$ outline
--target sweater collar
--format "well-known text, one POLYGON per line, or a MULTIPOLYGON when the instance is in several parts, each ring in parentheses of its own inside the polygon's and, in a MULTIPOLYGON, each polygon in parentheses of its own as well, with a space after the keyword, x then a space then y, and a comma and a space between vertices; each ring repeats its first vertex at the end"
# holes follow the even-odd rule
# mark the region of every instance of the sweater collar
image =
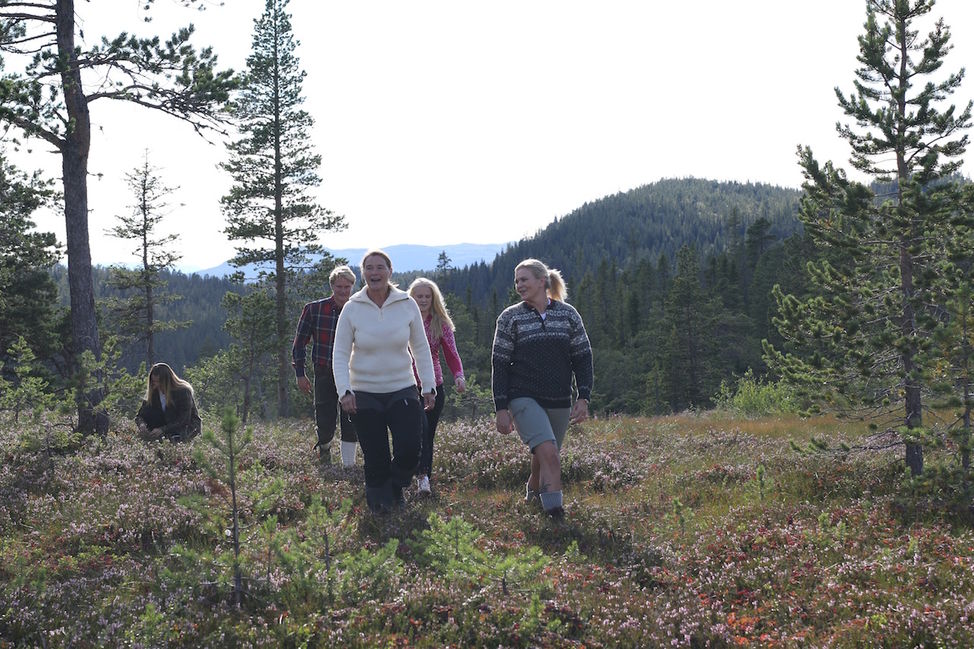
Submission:
MULTIPOLYGON (((547 299, 546 311, 557 307, 555 306, 559 303, 549 297, 547 299)), ((521 304, 525 309, 533 312, 538 313, 534 306, 530 304, 526 301, 522 301, 521 304)))
MULTIPOLYGON (((391 285, 389 295, 383 305, 383 307, 394 302, 410 299, 408 293, 391 285)), ((367 303, 378 308, 367 295, 367 288, 362 288, 350 297, 349 302, 356 302, 367 303)))

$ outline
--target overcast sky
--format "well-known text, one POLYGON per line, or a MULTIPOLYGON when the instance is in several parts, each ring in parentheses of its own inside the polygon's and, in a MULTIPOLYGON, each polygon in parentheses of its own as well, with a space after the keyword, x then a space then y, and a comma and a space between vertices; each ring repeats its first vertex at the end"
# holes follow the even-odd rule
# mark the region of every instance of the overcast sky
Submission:
MULTIPOLYGON (((810 145, 821 160, 832 159, 847 169, 848 150, 835 133, 838 112, 833 87, 851 91, 865 9, 865 0, 741 0, 626 1, 520 0, 415 0, 293 0, 290 7, 305 79, 306 108, 317 122, 312 136, 323 159, 321 204, 347 217, 347 231, 324 234, 320 243, 333 248, 384 246, 403 243, 439 244, 508 242, 530 235, 584 203, 665 178, 684 177, 760 182, 798 188, 802 180, 795 153, 797 145, 810 145)), ((217 169, 225 147, 208 144, 185 125, 135 107, 96 102, 92 107, 93 137, 90 164, 90 227, 93 261, 101 264, 132 261, 128 245, 103 234, 133 200, 121 178, 140 162, 146 148, 166 185, 178 186, 168 224, 180 234, 181 269, 214 267, 232 255, 232 244, 225 239, 218 198, 229 189, 229 178, 217 169)), ((77 5, 88 39, 120 31, 168 33, 193 21, 198 45, 214 45, 223 65, 243 69, 262 0, 231 0, 202 12, 180 8, 175 0, 156 0, 150 25, 143 24, 140 0, 101 0, 77 5)), ((974 61, 974 1, 940 0, 933 11, 952 28, 954 48, 945 67, 953 71, 974 61)), ((26 165, 59 169, 58 159, 37 143, 26 165)), ((39 227, 63 235, 63 216, 38 217, 39 227)), ((952 101, 962 107, 974 94, 974 79, 969 78, 952 101)), ((971 153, 967 154, 964 172, 971 175, 971 153)))

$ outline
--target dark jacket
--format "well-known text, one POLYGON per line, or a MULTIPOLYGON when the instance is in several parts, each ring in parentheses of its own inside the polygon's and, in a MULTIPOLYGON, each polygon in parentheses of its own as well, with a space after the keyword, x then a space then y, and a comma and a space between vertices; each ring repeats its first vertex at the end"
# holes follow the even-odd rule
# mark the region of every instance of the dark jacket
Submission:
MULTIPOLYGON (((148 430, 161 429, 162 436, 173 441, 189 441, 201 432, 201 419, 194 399, 190 390, 183 388, 175 388, 171 394, 171 399, 164 412, 161 406, 158 392, 153 393, 151 402, 143 401, 136 418, 136 425, 143 424, 148 430)), ((148 440, 160 439, 160 436, 144 436, 148 440)))

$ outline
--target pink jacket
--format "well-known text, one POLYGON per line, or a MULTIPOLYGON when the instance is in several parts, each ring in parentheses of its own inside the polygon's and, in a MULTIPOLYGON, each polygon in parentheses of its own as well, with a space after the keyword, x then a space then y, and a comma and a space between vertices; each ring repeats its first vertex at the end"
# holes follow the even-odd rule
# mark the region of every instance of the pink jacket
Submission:
MULTIPOLYGON (((430 346, 435 378, 435 385, 440 386, 444 382, 439 355, 440 347, 443 350, 446 362, 453 375, 455 380, 464 377, 462 363, 457 348, 454 333, 449 327, 444 324, 438 344, 434 344, 431 328, 432 316, 424 320, 425 333, 430 346)), ((414 362, 414 374, 416 370, 414 362)))

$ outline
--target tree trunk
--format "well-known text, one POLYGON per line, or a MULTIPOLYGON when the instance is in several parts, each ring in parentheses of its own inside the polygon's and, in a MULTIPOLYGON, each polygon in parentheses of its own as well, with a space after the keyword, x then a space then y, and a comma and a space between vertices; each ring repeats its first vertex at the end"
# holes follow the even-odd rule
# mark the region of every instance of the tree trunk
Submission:
POLYGON ((243 379, 243 399, 241 409, 241 424, 246 426, 251 405, 251 384, 250 377, 248 376, 243 379))
POLYGON ((150 369, 154 362, 154 328, 153 324, 154 318, 154 303, 153 288, 151 284, 146 285, 146 326, 147 362, 150 369))
MULTIPOLYGON (((146 191, 146 176, 142 177, 142 199, 142 254, 143 268, 142 281, 144 286, 146 303, 146 352, 147 368, 151 368, 154 363, 154 304, 153 287, 150 273, 149 240, 149 208, 145 201, 146 191)), ((146 167, 148 167, 148 158, 146 158, 146 167)))
MULTIPOLYGON (((90 146, 90 120, 87 102, 83 92, 74 41, 74 0, 56 0, 56 35, 59 53, 65 63, 61 73, 61 80, 69 122, 61 149, 69 282, 74 371, 77 371, 81 352, 88 350, 100 359, 100 349, 95 308, 88 228, 87 183, 87 165, 90 146)), ((96 413, 93 405, 99 405, 103 397, 100 387, 82 386, 82 397, 78 401, 78 427, 81 432, 107 432, 108 418, 104 411, 96 413)))
MULTIPOLYGON (((922 428, 922 398, 920 386, 914 374, 916 371, 914 351, 911 345, 905 347, 901 354, 905 380, 905 424, 908 431, 922 428)), ((913 259, 903 244, 901 247, 900 262, 902 297, 904 301, 901 333, 907 341, 915 337, 915 317, 912 305, 913 289, 913 259)), ((913 476, 920 475, 923 469, 923 450, 921 444, 909 442, 906 445, 906 463, 913 476)))
MULTIPOLYGON (((901 230, 899 245, 899 261, 902 308, 901 334, 906 342, 901 355, 904 376, 905 398, 905 424, 909 432, 922 427, 922 397, 920 384, 916 376, 916 349, 914 341, 917 334, 914 307, 914 257, 910 251, 911 239, 916 239, 916 215, 906 215, 903 200, 903 184, 909 181, 911 175, 905 152, 907 113, 906 90, 911 82, 907 64, 910 55, 907 30, 905 25, 897 33, 900 56, 898 76, 901 92, 897 98, 897 148, 896 152, 897 170, 897 204, 901 218, 906 216, 911 224, 906 233, 901 230)), ((913 476, 921 475, 923 468, 923 450, 921 444, 907 442, 905 461, 913 476)))
POLYGON ((964 408, 962 418, 962 466, 965 473, 965 485, 966 483, 966 475, 970 468, 971 462, 971 414, 974 397, 971 379, 970 365, 972 347, 970 343, 971 333, 967 325, 969 318, 965 312, 962 329, 962 365, 963 369, 962 376, 963 404, 964 408))
POLYGON ((287 279, 285 265, 284 234, 283 178, 281 137, 283 126, 281 115, 280 78, 278 46, 279 39, 275 34, 274 45, 274 70, 273 75, 274 97, 274 156, 275 178, 274 199, 275 239, 276 314, 278 377, 277 376, 278 417, 287 417, 289 413, 288 392, 290 369, 288 360, 286 308, 287 302, 287 279))

